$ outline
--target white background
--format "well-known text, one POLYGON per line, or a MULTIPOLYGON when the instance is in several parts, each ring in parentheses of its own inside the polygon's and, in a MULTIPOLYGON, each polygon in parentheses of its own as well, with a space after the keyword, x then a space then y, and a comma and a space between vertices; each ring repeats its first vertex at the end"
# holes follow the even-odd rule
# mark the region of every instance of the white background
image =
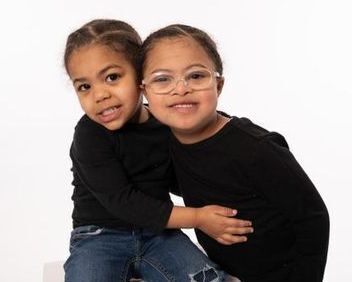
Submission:
POLYGON ((351 281, 352 226, 349 214, 351 203, 352 116, 351 112, 352 78, 352 3, 348 0, 298 0, 216 1, 212 0, 186 1, 131 1, 73 1, 69 0, 53 1, 14 1, 0 4, 0 91, 0 186, 0 281, 31 282, 41 281, 43 264, 48 261, 63 260, 67 257, 72 205, 70 198, 72 192, 70 166, 68 151, 75 123, 82 113, 62 64, 62 58, 66 37, 72 31, 93 18, 113 18, 125 20, 131 24, 145 37, 149 32, 171 23, 184 23, 197 26, 209 32, 217 42, 224 61, 226 84, 220 100, 220 109, 239 116, 246 116, 268 129, 282 133, 287 139, 293 153, 316 185, 329 209, 331 221, 331 238, 325 281, 334 282, 351 281))

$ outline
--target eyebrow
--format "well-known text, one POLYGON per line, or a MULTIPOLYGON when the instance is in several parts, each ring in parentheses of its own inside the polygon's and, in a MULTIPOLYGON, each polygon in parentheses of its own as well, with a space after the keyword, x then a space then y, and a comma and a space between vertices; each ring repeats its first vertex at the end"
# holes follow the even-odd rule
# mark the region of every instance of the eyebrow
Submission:
MULTIPOLYGON (((98 72, 98 76, 100 76, 104 73, 110 69, 115 68, 121 68, 119 69, 123 68, 119 65, 115 64, 109 64, 98 72)), ((80 77, 78 78, 77 78, 73 80, 73 84, 75 84, 77 82, 82 82, 88 80, 84 77, 80 77)))
MULTIPOLYGON (((193 64, 186 67, 184 70, 187 70, 192 68, 195 67, 208 68, 208 67, 202 64, 198 63, 197 64, 193 64)), ((158 69, 154 70, 151 74, 157 73, 160 72, 172 72, 172 70, 168 69, 158 69)))

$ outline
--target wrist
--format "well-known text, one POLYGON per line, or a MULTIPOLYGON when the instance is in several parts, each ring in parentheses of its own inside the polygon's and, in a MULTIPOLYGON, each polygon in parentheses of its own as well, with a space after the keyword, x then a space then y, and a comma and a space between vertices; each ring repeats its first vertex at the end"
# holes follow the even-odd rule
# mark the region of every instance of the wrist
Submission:
POLYGON ((193 208, 192 213, 193 211, 193 218, 194 224, 194 228, 200 229, 201 225, 201 208, 193 208))

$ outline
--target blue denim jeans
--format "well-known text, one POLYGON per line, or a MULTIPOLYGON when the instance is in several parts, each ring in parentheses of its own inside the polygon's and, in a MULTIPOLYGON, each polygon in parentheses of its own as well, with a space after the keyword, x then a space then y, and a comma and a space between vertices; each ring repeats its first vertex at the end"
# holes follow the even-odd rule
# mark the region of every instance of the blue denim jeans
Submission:
POLYGON ((74 229, 71 234, 70 247, 70 255, 64 265, 65 273, 65 282, 107 282, 128 281, 133 277, 138 277, 147 282, 178 281, 182 282, 189 281, 226 281, 228 277, 226 273, 219 269, 217 265, 208 259, 208 258, 182 231, 177 229, 171 230, 166 230, 160 234, 156 234, 142 229, 128 230, 121 230, 102 228, 95 226, 82 226, 74 229))

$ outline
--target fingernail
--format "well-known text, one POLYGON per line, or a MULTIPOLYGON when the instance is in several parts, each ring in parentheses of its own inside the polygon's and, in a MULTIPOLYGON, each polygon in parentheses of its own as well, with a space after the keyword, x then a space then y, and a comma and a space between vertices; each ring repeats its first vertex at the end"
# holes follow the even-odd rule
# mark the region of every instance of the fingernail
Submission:
POLYGON ((232 210, 233 215, 236 215, 237 214, 237 210, 233 209, 235 210, 232 210))

